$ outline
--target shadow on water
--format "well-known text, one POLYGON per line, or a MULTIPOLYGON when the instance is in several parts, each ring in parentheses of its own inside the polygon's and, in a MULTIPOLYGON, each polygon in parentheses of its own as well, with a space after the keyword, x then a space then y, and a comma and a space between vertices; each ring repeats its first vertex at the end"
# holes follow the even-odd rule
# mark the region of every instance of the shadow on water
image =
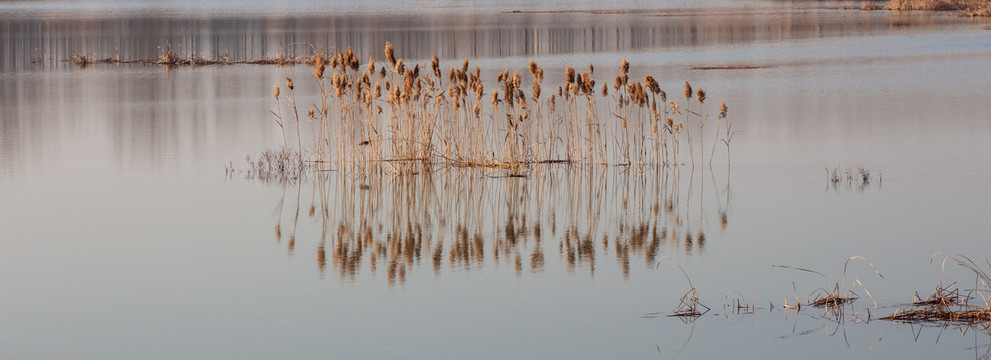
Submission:
POLYGON ((289 255, 299 254, 299 249, 314 249, 319 273, 334 272, 341 281, 358 281, 366 270, 374 279, 383 271, 389 284, 404 283, 412 272, 431 269, 436 277, 446 272, 470 272, 489 267, 512 269, 517 276, 542 273, 547 266, 562 266, 569 273, 586 273, 593 278, 604 264, 627 279, 633 266, 651 267, 665 254, 701 255, 706 251, 708 224, 716 221, 724 232, 729 214, 729 177, 721 181, 724 186, 713 186, 720 198, 710 196, 688 205, 689 192, 701 185, 689 186, 693 176, 659 167, 655 171, 637 172, 621 167, 574 168, 550 165, 535 167, 530 177, 504 177, 498 170, 462 168, 423 169, 417 175, 393 176, 379 172, 305 171, 292 176, 250 171, 243 174, 246 179, 282 189, 275 216, 275 241, 284 242, 289 255), (719 219, 709 219, 703 208, 717 206, 719 219))

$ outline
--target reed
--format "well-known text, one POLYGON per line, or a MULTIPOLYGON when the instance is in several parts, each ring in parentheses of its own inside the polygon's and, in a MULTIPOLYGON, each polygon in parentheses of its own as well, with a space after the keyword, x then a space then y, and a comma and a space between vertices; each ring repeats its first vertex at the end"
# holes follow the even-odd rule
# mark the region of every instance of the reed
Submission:
MULTIPOLYGON (((686 271, 675 261, 670 261, 682 272, 689 284, 690 288, 680 299, 679 304, 669 316, 690 319, 696 318, 708 313, 711 309, 700 302, 700 291, 692 282, 686 271)), ((662 256, 655 267, 659 267, 664 260, 669 258, 666 256, 662 256)))
POLYGON ((700 131, 696 136, 699 145, 709 115, 702 113, 707 94, 702 90, 692 91, 686 81, 686 108, 682 113, 678 102, 669 101, 654 76, 645 75, 642 82, 631 80, 630 63, 623 58, 611 94, 607 84, 597 88, 594 65, 582 72, 565 65, 563 83, 554 91, 545 91, 544 69, 531 59, 528 79, 508 69, 499 72, 494 89, 488 92, 479 66, 470 71, 468 58, 444 72, 435 54, 429 62, 410 64, 400 57, 391 43, 386 43, 384 54, 386 65, 378 69, 372 57, 364 67, 351 48, 326 57, 320 53, 300 61, 313 66, 319 99, 310 118, 314 129, 312 149, 306 150, 301 141, 297 95, 291 88, 280 95, 286 100, 286 110, 276 93, 276 122, 284 133, 287 120, 280 115, 287 110, 296 122, 298 158, 302 161, 345 167, 373 168, 394 173, 413 173, 419 170, 412 164, 502 168, 524 176, 535 164, 560 163, 585 166, 598 165, 617 165, 658 168, 679 166, 681 140, 688 139, 689 149, 693 153, 693 135, 684 131, 681 123, 675 123, 670 116, 685 113, 685 122, 697 120, 700 131), (699 102, 698 111, 691 111, 690 102, 699 102), (304 160, 303 152, 312 154, 304 160))

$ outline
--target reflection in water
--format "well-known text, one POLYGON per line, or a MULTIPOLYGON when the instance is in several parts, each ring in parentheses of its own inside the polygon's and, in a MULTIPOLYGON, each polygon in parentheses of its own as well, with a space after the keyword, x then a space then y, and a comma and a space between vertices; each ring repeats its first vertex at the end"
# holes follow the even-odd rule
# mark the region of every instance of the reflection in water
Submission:
MULTIPOLYGON (((652 267, 664 253, 679 252, 689 256, 704 253, 707 243, 705 211, 698 210, 709 202, 719 203, 720 228, 725 229, 728 205, 710 196, 690 207, 682 198, 693 188, 681 182, 693 178, 666 167, 646 174, 622 168, 582 168, 538 167, 529 178, 507 177, 487 169, 440 169, 409 176, 387 176, 380 172, 348 173, 341 171, 312 171, 293 178, 262 172, 246 172, 247 179, 283 188, 274 232, 278 242, 288 235, 287 251, 291 256, 301 246, 313 246, 319 273, 336 272, 341 281, 356 281, 365 269, 374 277, 383 271, 389 284, 404 283, 411 273, 431 268, 436 277, 447 271, 468 272, 491 266, 510 269, 518 275, 544 272, 546 266, 563 266, 567 272, 585 272, 594 277, 599 269, 613 260, 622 277, 628 277, 632 266, 652 267), (299 220, 301 210, 308 213, 314 228, 299 220)), ((718 189, 728 196, 728 177, 726 189, 718 189)))
POLYGON ((158 59, 164 47, 170 46, 183 57, 196 56, 212 59, 250 60, 282 54, 293 56, 306 55, 315 50, 331 50, 351 46, 359 54, 380 54, 386 41, 390 41, 410 60, 424 60, 436 53, 441 59, 527 57, 540 55, 627 52, 690 47, 743 44, 833 36, 874 35, 904 30, 904 25, 925 26, 962 20, 927 17, 916 18, 894 15, 883 18, 837 16, 814 11, 772 10, 760 21, 753 21, 754 11, 750 10, 746 16, 730 11, 679 13, 659 12, 627 13, 478 13, 455 16, 425 15, 372 15, 288 17, 214 17, 194 18, 148 17, 57 19, 7 17, 0 20, 0 71, 28 68, 81 55, 103 58, 118 56, 123 60, 158 59))

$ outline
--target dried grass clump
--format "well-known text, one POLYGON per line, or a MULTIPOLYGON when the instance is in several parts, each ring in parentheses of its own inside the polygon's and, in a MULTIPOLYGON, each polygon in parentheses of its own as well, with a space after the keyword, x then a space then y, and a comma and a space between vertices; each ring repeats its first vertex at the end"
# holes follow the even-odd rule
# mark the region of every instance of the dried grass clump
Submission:
POLYGON ((991 320, 991 307, 980 308, 969 306, 961 306, 954 309, 938 309, 926 307, 897 312, 892 315, 883 317, 880 319, 909 323, 942 323, 954 325, 987 325, 991 320))
POLYGON ((955 287, 955 283, 943 288, 942 283, 941 282, 931 295, 924 300, 922 300, 916 291, 912 305, 915 307, 932 307, 942 309, 947 309, 951 306, 962 304, 963 299, 960 297, 959 290, 955 287))
POLYGON ((100 58, 95 55, 88 55, 80 53, 72 56, 63 61, 67 63, 73 64, 80 68, 84 68, 91 64, 114 63, 121 63, 119 54, 116 50, 113 56, 104 58, 100 58))
POLYGON ((838 284, 836 284, 831 292, 824 294, 826 295, 819 294, 810 304, 815 307, 836 308, 842 308, 842 306, 858 299, 859 297, 854 294, 852 290, 848 293, 852 296, 845 296, 841 295, 841 291, 838 284))
POLYGON ((939 284, 931 295, 924 300, 920 299, 916 292, 911 306, 908 310, 898 311, 892 315, 883 317, 881 319, 916 324, 932 324, 974 326, 982 326, 986 328, 991 326, 991 296, 984 295, 991 292, 991 264, 985 256, 983 259, 988 271, 966 256, 960 255, 947 255, 938 253, 933 255, 932 260, 939 256, 943 256, 941 268, 945 271, 946 262, 954 262, 959 266, 971 271, 975 276, 975 287, 962 294, 955 283, 945 287, 939 284), (980 303, 974 303, 975 299, 979 299, 980 303))
MULTIPOLYGON (((881 280, 886 280, 875 265, 862 256, 854 256, 847 259, 844 264, 840 282, 834 282, 828 278, 825 274, 813 270, 802 268, 780 265, 772 265, 776 267, 812 273, 821 276, 832 290, 828 291, 824 287, 812 292, 817 295, 807 304, 816 307, 825 308, 834 312, 842 311, 844 305, 851 303, 860 298, 859 294, 854 291, 859 287, 869 298, 873 299, 869 291, 860 280, 855 278, 848 290, 845 286, 846 272, 851 261, 855 260, 859 260, 867 264, 881 280)), ((791 307, 786 304, 784 308, 801 309, 801 300, 799 300, 796 291, 796 307, 791 307)), ((874 308, 878 304, 874 301, 874 308)))
POLYGON ((171 45, 168 45, 164 48, 160 48, 161 52, 160 56, 155 62, 156 64, 165 65, 178 65, 182 63, 182 59, 173 49, 171 45))

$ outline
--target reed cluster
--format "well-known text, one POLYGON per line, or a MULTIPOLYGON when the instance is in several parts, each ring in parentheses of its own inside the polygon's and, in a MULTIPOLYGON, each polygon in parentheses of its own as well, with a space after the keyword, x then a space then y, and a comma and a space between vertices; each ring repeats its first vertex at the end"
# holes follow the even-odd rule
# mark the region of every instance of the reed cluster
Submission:
MULTIPOLYGON (((624 59, 612 84, 598 84, 594 77, 595 69, 591 64, 585 72, 566 65, 559 86, 545 84, 545 70, 531 59, 528 76, 507 69, 497 74, 495 86, 488 91, 480 67, 471 68, 468 59, 444 69, 435 54, 429 63, 409 64, 397 56, 391 43, 386 43, 384 54, 385 64, 379 66, 372 57, 365 63, 349 48, 329 56, 315 55, 312 60, 318 98, 305 117, 300 117, 292 78, 275 86, 275 120, 282 130, 291 125, 297 130, 298 160, 361 168, 376 164, 397 172, 416 171, 413 163, 440 164, 467 167, 501 167, 520 171, 534 164, 553 163, 673 167, 682 163, 681 144, 687 142, 693 165, 696 151, 700 160, 705 158, 701 149, 703 132, 710 115, 703 112, 707 94, 701 89, 692 92, 690 83, 685 83, 687 91, 684 99, 670 99, 651 74, 635 81, 630 72, 630 64, 624 59), (310 127, 311 137, 305 147, 301 141, 300 127, 310 127), (691 134, 688 124, 698 127, 699 133, 691 134)), ((722 136, 727 145, 732 135, 731 123, 726 123, 726 133, 709 134, 715 138, 722 136)), ((717 121, 726 122, 727 108, 722 102, 717 121)), ((284 147, 291 148, 288 138, 284 137, 284 147)))

